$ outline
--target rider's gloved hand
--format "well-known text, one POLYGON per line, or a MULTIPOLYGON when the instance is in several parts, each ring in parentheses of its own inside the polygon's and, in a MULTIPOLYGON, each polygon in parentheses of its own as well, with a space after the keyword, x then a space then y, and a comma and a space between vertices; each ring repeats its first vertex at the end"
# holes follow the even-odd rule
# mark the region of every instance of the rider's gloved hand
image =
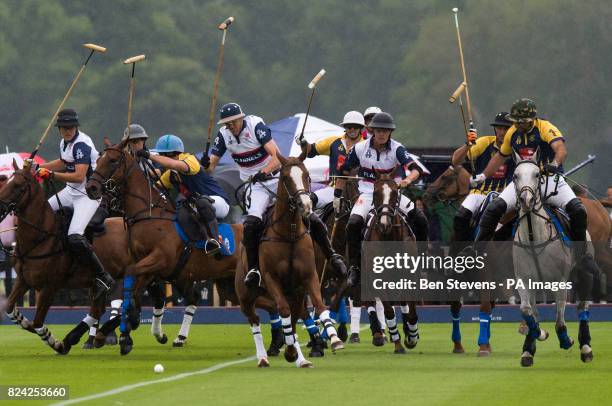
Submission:
POLYGON ((470 186, 474 188, 478 186, 483 182, 486 180, 486 176, 482 173, 480 173, 470 178, 470 186))
POLYGON ((149 159, 150 157, 150 152, 145 146, 143 149, 139 150, 136 152, 136 156, 140 158, 149 159))
POLYGON ((36 175, 42 179, 47 180, 53 178, 54 174, 54 172, 46 168, 40 168, 36 170, 36 175))
POLYGON ((334 189, 334 191, 333 208, 336 214, 340 213, 341 206, 342 196, 341 198, 343 191, 340 189, 334 189))
POLYGON ((261 171, 259 171, 252 177, 252 181, 255 182, 263 182, 267 180, 268 180, 269 175, 261 171))
POLYGON ((200 160, 200 164, 204 169, 208 169, 210 166, 210 157, 204 153, 202 156, 202 158, 200 160))
POLYGON ((475 142, 477 138, 477 130, 475 129, 470 129, 467 134, 466 139, 466 144, 469 145, 473 145, 475 142))
POLYGON ((561 172, 560 166, 555 162, 554 161, 550 163, 546 163, 544 166, 544 169, 545 173, 550 174, 557 174, 561 172))

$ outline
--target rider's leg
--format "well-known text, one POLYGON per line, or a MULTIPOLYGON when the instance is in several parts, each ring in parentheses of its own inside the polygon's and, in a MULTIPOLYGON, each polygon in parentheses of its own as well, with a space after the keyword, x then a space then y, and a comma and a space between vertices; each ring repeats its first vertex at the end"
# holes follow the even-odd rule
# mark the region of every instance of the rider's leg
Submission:
POLYGON ((350 268, 348 279, 349 286, 354 286, 358 285, 360 278, 361 252, 362 236, 363 229, 365 226, 365 220, 360 214, 351 214, 346 227, 346 233, 347 251, 350 268))
POLYGON ((90 220, 96 211, 99 205, 99 201, 89 199, 86 195, 73 196, 72 202, 74 209, 74 214, 68 230, 68 241, 69 247, 74 257, 79 264, 94 270, 95 278, 94 297, 97 298, 111 289, 114 284, 114 280, 105 270, 99 259, 93 250, 91 245, 84 236, 85 230, 90 220))
POLYGON ((310 226, 310 233, 312 238, 321 249, 323 253, 330 263, 336 274, 341 277, 346 277, 347 271, 342 256, 335 252, 328 237, 327 227, 325 225, 316 213, 312 212, 309 216, 310 226))
POLYGON ((475 239, 476 243, 483 241, 490 241, 494 235, 497 226, 502 216, 516 206, 516 195, 513 182, 512 182, 506 186, 506 187, 502 193, 488 205, 481 217, 479 227, 479 231, 475 239))
POLYGON ((322 208, 333 201, 334 195, 334 188, 329 186, 319 189, 314 192, 316 202, 313 201, 313 204, 316 210, 322 208))

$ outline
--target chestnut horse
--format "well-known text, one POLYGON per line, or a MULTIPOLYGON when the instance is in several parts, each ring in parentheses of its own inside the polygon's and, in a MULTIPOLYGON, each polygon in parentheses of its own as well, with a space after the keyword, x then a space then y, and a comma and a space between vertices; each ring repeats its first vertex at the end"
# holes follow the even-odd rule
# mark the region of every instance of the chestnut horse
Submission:
MULTIPOLYGON (((319 317, 331 340, 332 352, 344 348, 330 319, 329 311, 323 303, 315 264, 313 243, 304 222, 312 211, 312 202, 310 198, 310 180, 308 172, 303 163, 305 156, 298 158, 285 158, 279 154, 278 158, 281 164, 276 200, 259 247, 259 259, 263 285, 276 305, 281 318, 286 345, 284 355, 288 362, 295 362, 297 367, 308 368, 314 366, 303 355, 295 335, 296 319, 305 316, 305 299, 308 294, 319 317)), ((258 366, 262 367, 269 366, 261 335, 260 321, 255 311, 254 299, 258 294, 241 295, 241 309, 249 321, 255 342, 258 366)), ((246 255, 242 255, 241 267, 240 273, 244 274, 247 267, 246 255)))
MULTIPOLYGON (((63 228, 59 221, 59 214, 54 213, 48 203, 43 190, 29 168, 19 169, 13 160, 14 175, 0 192, 0 217, 4 218, 8 213, 13 212, 17 215, 19 223, 16 233, 17 246, 14 260, 17 279, 8 300, 7 315, 16 324, 28 331, 39 335, 43 341, 58 353, 67 354, 70 350, 101 316, 105 309, 105 296, 103 295, 92 303, 88 316, 66 335, 62 341, 58 341, 44 324, 47 313, 57 291, 63 288, 92 288, 94 284, 94 274, 92 270, 79 267, 72 259, 68 252, 63 228), (28 321, 15 306, 16 301, 32 288, 38 291, 34 321, 28 321)), ((119 219, 108 219, 105 223, 108 231, 102 236, 94 239, 94 249, 107 271, 116 279, 121 278, 125 267, 131 261, 127 249, 123 222, 119 219)))
MULTIPOLYGON (((416 241, 414 234, 404 217, 398 210, 401 195, 398 185, 392 176, 376 172, 376 179, 374 183, 372 217, 365 234, 364 241, 416 241)), ((405 334, 404 345, 410 349, 415 348, 419 341, 418 324, 418 318, 415 301, 399 302, 402 315, 403 330, 405 334)), ((395 311, 393 303, 381 298, 383 305, 386 322, 391 340, 394 344, 394 354, 400 354, 406 353, 401 341, 401 336, 398 330, 395 311)), ((385 344, 378 320, 373 312, 370 316, 370 322, 373 335, 373 344, 378 346, 385 344)), ((374 306, 374 302, 367 302, 365 306, 374 306)), ((417 255, 416 248, 412 255, 417 255)))
POLYGON ((181 286, 203 280, 214 280, 234 276, 238 262, 243 231, 241 224, 232 224, 236 249, 232 255, 217 258, 205 254, 202 250, 195 249, 186 258, 182 256, 185 245, 177 233, 173 222, 175 215, 172 205, 155 186, 151 186, 148 179, 136 160, 126 149, 126 140, 116 145, 106 148, 98 161, 97 168, 89 179, 86 188, 88 195, 93 198, 100 198, 106 186, 112 183, 119 186, 124 204, 125 220, 128 225, 129 249, 135 262, 127 267, 124 282, 124 300, 120 340, 121 355, 128 354, 132 349, 133 343, 130 333, 129 320, 136 321, 130 304, 132 290, 137 296, 153 279, 175 281, 181 286))

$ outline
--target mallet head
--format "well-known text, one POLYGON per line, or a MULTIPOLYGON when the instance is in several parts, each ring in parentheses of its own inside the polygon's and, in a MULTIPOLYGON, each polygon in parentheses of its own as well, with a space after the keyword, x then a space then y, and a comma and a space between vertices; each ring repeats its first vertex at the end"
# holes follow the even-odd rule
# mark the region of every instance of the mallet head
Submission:
POLYGON ((145 59, 145 54, 143 54, 135 56, 125 59, 123 62, 123 64, 137 63, 145 59))
POLYGON ((101 52, 102 53, 106 52, 107 48, 91 43, 87 43, 83 44, 83 47, 87 48, 93 51, 101 52))
POLYGON ((456 7, 451 10, 455 13, 459 12, 458 11, 458 8, 456 7))
POLYGON ((313 89, 324 75, 325 75, 326 72, 325 69, 321 69, 319 73, 314 77, 308 85, 309 90, 310 89, 313 89))
POLYGON ((218 27, 219 30, 226 30, 233 22, 235 18, 233 16, 229 16, 225 21, 221 23, 218 27))

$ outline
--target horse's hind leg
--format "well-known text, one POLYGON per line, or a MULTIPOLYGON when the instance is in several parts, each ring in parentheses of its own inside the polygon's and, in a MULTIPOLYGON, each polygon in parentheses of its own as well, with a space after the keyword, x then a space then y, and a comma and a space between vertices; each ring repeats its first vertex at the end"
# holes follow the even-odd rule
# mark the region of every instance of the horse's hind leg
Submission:
POLYGON ((173 347, 183 347, 185 344, 189 334, 190 329, 195 312, 197 309, 197 293, 194 288, 193 284, 189 284, 189 286, 185 286, 179 287, 179 291, 185 298, 188 305, 186 307, 184 311, 184 315, 182 323, 179 332, 178 336, 174 339, 173 343, 173 347))
POLYGON ((403 304, 400 308, 402 313, 403 329, 405 336, 404 343, 408 349, 412 349, 416 347, 420 339, 418 327, 418 315, 416 309, 416 301, 412 301, 403 304))
POLYGON ((577 309, 578 313, 579 325, 579 332, 578 336, 580 348, 580 356, 582 361, 586 363, 593 361, 593 353, 590 344, 591 339, 589 325, 589 302, 581 300, 578 304, 577 309))
POLYGON ((260 319, 255 310, 253 297, 252 299, 249 294, 249 298, 241 298, 240 303, 241 311, 247 318, 251 326, 251 330, 256 348, 256 354, 258 362, 257 367, 269 367, 268 357, 266 352, 261 331, 260 319))
POLYGON ((556 299, 556 317, 555 330, 557 334, 561 348, 566 350, 572 347, 575 341, 568 335, 567 329, 564 318, 566 303, 566 290, 560 289, 555 293, 556 299))
POLYGON ((380 323, 376 310, 376 303, 368 301, 369 302, 363 302, 367 310, 369 323, 372 336, 372 344, 375 346, 384 346, 385 340, 380 323))
POLYGON ((460 313, 462 305, 460 301, 452 301, 450 305, 451 316, 452 324, 452 331, 451 338, 453 342, 454 347, 452 352, 457 354, 464 353, 464 349, 461 342, 460 320, 461 318, 460 313))
POLYGON ((17 325, 23 329, 32 333, 36 334, 36 332, 32 326, 32 322, 25 318, 15 305, 18 299, 22 297, 29 289, 29 287, 23 281, 21 277, 18 277, 16 280, 10 295, 9 294, 8 302, 6 310, 6 315, 13 323, 17 325))
POLYGON ((395 348, 394 349, 394 354, 405 354, 406 352, 401 342, 401 337, 397 327, 397 323, 395 311, 393 306, 389 302, 383 301, 384 311, 386 322, 389 332, 391 340, 394 344, 395 348))
POLYGON ((151 326, 151 333, 156 339, 159 344, 166 344, 168 340, 167 335, 163 331, 162 324, 165 302, 165 293, 163 289, 165 285, 160 282, 154 282, 147 287, 147 290, 153 300, 153 318, 151 326))
POLYGON ((89 312, 84 319, 66 335, 63 341, 64 349, 66 353, 70 350, 70 348, 78 343, 83 335, 91 329, 95 325, 97 325, 100 318, 104 312, 105 302, 105 295, 103 295, 95 300, 91 307, 89 312))
POLYGON ((278 282, 265 271, 264 267, 261 272, 265 282, 266 288, 276 304, 278 312, 281 317, 281 322, 286 346, 284 354, 285 358, 288 362, 295 362, 298 358, 298 352, 295 345, 297 341, 296 338, 291 317, 291 309, 287 300, 278 282))
POLYGON ((478 356, 480 357, 489 356, 492 352, 490 343, 491 327, 492 302, 490 300, 490 296, 488 292, 482 292, 480 300, 481 300, 479 316, 479 334, 477 343, 479 346, 478 356))
POLYGON ((41 290, 37 300, 36 312, 32 326, 42 341, 48 345, 59 354, 66 354, 71 348, 65 348, 63 343, 55 338, 49 330, 44 324, 44 322, 50 306, 55 295, 55 288, 45 288, 41 290))

